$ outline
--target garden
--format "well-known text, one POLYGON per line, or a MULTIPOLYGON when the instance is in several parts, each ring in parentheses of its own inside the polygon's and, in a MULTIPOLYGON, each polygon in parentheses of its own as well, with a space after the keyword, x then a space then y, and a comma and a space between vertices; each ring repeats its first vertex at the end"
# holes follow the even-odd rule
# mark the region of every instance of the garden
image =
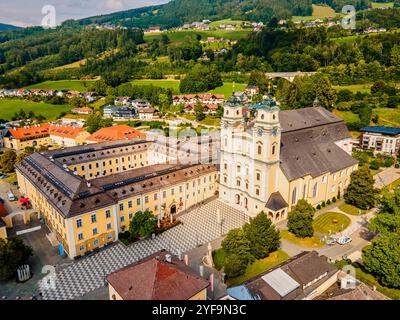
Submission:
POLYGON ((347 228, 351 224, 351 219, 343 214, 336 212, 328 212, 319 216, 314 220, 313 225, 315 232, 326 235, 330 235, 335 234, 341 232, 347 228))

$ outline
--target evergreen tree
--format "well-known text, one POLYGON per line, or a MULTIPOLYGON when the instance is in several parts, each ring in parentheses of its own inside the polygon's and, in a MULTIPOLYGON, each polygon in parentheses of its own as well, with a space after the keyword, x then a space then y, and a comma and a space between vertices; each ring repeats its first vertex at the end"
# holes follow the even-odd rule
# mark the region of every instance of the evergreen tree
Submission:
POLYGON ((375 204, 377 192, 374 187, 374 183, 375 183, 370 171, 367 167, 362 167, 351 174, 351 182, 346 191, 344 197, 346 203, 357 207, 358 208, 365 210, 372 208, 375 204))
POLYGON ((6 150, 1 157, 0 162, 0 166, 3 172, 8 173, 10 173, 14 171, 14 168, 17 158, 16 152, 13 150, 6 150))
POLYGON ((251 253, 250 241, 246 237, 245 232, 241 229, 232 229, 228 234, 222 243, 222 247, 225 252, 229 255, 234 254, 238 256, 243 260, 246 265, 255 260, 251 253))
POLYGON ((272 222, 267 216, 265 212, 260 212, 256 217, 251 219, 250 223, 246 224, 243 229, 246 237, 249 242, 252 255, 257 259, 261 259, 267 257, 271 252, 275 251, 279 248, 280 244, 280 233, 275 227, 272 222))
POLYGON ((313 219, 315 210, 312 205, 305 200, 302 199, 298 201, 297 206, 294 206, 288 216, 288 224, 287 224, 289 231, 298 237, 304 238, 308 237, 312 237, 314 233, 313 226, 313 219))

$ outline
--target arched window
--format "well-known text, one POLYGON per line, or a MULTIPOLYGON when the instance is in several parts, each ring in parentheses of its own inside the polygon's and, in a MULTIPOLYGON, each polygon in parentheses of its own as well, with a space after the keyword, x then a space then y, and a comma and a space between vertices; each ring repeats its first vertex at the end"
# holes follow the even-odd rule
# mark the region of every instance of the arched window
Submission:
POLYGON ((235 199, 236 204, 240 204, 240 197, 241 196, 237 195, 236 194, 235 199))
POLYGON ((297 202, 297 188, 295 187, 292 192, 292 205, 295 205, 297 202))
POLYGON ((275 143, 272 147, 272 155, 275 155, 276 151, 276 147, 275 143))
POLYGON ((264 114, 261 115, 261 120, 264 120, 264 114))
POLYGON ((261 155, 262 153, 262 146, 259 145, 258 148, 258 154, 261 155))
POLYGON ((317 195, 318 187, 318 183, 315 183, 313 189, 313 197, 315 198, 317 195))

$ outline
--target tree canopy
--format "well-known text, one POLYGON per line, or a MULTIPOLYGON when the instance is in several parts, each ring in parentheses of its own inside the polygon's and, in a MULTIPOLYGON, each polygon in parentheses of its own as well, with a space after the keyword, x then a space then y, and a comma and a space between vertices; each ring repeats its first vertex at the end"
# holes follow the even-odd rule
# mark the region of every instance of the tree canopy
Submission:
POLYGON ((344 195, 345 202, 354 206, 360 209, 366 210, 371 208, 375 206, 377 192, 374 186, 375 182, 368 167, 361 167, 356 171, 352 172, 351 177, 351 181, 344 195))
POLYGON ((292 209, 288 216, 288 220, 287 227, 288 225, 288 230, 296 236, 302 238, 311 237, 314 235, 313 224, 313 219, 315 212, 315 208, 305 200, 301 199, 292 209))

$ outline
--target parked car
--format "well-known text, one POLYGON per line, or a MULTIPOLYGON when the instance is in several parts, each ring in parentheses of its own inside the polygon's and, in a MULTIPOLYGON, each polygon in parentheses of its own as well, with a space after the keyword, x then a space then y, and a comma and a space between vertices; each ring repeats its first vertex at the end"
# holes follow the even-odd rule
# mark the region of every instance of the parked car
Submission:
POLYGON ((1 176, 0 174, 0 179, 4 179, 10 177, 6 174, 2 174, 1 176))
POLYGON ((11 192, 10 191, 7 195, 9 201, 16 201, 16 199, 13 193, 11 192))
POLYGON ((347 236, 342 236, 344 237, 340 237, 337 242, 341 245, 345 245, 350 243, 352 240, 351 238, 347 236))

